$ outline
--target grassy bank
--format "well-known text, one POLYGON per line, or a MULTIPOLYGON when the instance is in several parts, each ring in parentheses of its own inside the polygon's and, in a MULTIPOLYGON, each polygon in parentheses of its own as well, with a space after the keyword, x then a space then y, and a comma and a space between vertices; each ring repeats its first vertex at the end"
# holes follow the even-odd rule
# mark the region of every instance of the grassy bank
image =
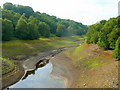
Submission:
POLYGON ((65 47, 75 45, 77 43, 83 42, 84 40, 85 39, 78 37, 80 36, 73 36, 71 37, 60 37, 62 38, 57 37, 45 38, 41 38, 38 40, 15 40, 11 41, 3 42, 2 47, 3 51, 2 53, 4 58, 7 58, 17 60, 23 60, 29 57, 29 56, 33 56, 38 54, 40 52, 48 51, 54 49, 62 47, 65 47))
POLYGON ((75 48, 69 49, 64 52, 67 57, 74 62, 75 66, 79 68, 81 68, 81 66, 85 67, 84 66, 91 69, 95 69, 96 68, 107 64, 108 62, 107 63, 106 59, 111 59, 112 54, 109 55, 109 52, 105 51, 100 50, 102 49, 97 49, 100 48, 95 45, 89 44, 85 44, 85 43, 75 48))

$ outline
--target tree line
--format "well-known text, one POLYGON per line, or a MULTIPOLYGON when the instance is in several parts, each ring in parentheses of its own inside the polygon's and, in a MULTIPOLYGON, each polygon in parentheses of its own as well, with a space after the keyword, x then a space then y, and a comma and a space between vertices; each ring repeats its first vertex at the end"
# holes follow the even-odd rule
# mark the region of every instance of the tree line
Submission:
POLYGON ((113 57, 120 59, 120 16, 119 16, 115 18, 110 18, 108 21, 104 20, 103 20, 98 23, 92 25, 88 27, 87 37, 87 41, 85 42, 89 43, 93 43, 97 44, 101 47, 102 47, 107 50, 112 50, 110 49, 114 50, 113 57))
POLYGON ((37 39, 41 37, 45 37, 56 36, 60 37, 74 35, 82 35, 86 33, 87 31, 87 26, 82 24, 83 23, 79 23, 72 20, 66 19, 61 19, 54 16, 51 16, 45 13, 35 12, 34 11, 31 7, 27 6, 18 5, 14 5, 11 3, 5 3, 3 6, 3 8, 1 8, 0 9, 2 9, 2 19, 0 19, 2 22, 2 39, 3 41, 7 41, 16 39, 25 40, 32 40, 37 39))

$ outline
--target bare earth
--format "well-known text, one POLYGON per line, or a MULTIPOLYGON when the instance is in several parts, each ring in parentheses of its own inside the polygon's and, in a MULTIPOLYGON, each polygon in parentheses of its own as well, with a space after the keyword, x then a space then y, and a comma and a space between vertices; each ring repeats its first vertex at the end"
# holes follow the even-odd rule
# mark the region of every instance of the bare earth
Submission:
POLYGON ((53 71, 52 69, 51 75, 54 77, 59 77, 63 79, 64 79, 65 83, 66 88, 67 87, 70 87, 74 85, 79 75, 79 71, 75 68, 70 60, 66 57, 64 57, 66 56, 62 54, 64 53, 61 53, 59 54, 52 59, 51 60, 53 67, 53 71))
POLYGON ((90 45, 90 46, 80 53, 80 55, 84 55, 82 54, 87 53, 87 57, 86 57, 82 59, 76 63, 68 58, 64 52, 63 52, 56 56, 51 61, 53 65, 53 70, 51 74, 55 76, 56 76, 64 78, 66 86, 66 87, 71 88, 118 88, 118 61, 114 61, 116 60, 111 57, 111 51, 103 52, 105 51, 100 50, 98 46, 94 45, 90 45), (105 63, 105 65, 100 66, 93 69, 87 68, 89 67, 83 64, 85 61, 89 61, 89 58, 92 57, 92 58, 96 57, 96 55, 101 57, 100 59, 102 63, 105 63))

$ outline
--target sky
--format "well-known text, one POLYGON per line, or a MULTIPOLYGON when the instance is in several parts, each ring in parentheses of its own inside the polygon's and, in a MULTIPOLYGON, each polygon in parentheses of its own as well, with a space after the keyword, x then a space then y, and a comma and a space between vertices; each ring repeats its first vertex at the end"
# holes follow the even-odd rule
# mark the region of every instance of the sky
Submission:
POLYGON ((118 3, 120 0, 0 0, 0 6, 1 6, 6 2, 10 2, 14 4, 25 5, 23 6, 28 6, 32 7, 34 11, 38 11, 42 13, 46 13, 50 15, 53 15, 59 18, 66 19, 68 19, 83 23, 83 24, 88 25, 94 24, 104 19, 107 20, 110 18, 117 17, 118 15, 118 3))

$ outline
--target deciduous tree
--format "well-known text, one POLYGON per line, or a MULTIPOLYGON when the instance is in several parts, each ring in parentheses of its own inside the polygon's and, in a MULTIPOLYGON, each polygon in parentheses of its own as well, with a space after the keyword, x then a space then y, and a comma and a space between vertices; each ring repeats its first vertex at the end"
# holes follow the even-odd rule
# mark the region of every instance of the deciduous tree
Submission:
POLYGON ((9 19, 4 19, 2 23, 2 40, 7 41, 11 40, 13 37, 13 30, 14 30, 13 26, 12 21, 8 20, 9 19))

